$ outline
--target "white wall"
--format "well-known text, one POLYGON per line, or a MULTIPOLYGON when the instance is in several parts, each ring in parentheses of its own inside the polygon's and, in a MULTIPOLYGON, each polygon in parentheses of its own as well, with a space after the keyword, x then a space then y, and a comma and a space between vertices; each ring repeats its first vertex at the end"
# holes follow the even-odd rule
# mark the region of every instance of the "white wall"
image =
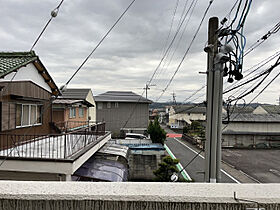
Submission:
POLYGON ((25 67, 21 67, 18 71, 17 73, 15 72, 13 72, 4 77, 4 79, 0 79, 0 83, 2 81, 11 81, 12 78, 14 79, 12 81, 31 81, 51 93, 52 92, 51 89, 45 81, 44 79, 39 73, 35 66, 31 63, 25 67), (14 78, 15 73, 16 75, 14 78))
POLYGON ((231 123, 225 125, 224 123, 222 127, 226 127, 224 131, 230 130, 234 131, 245 132, 280 132, 280 123, 265 123, 267 122, 259 123, 253 123, 255 122, 249 123, 244 123, 238 122, 240 123, 235 122, 231 122, 231 123))
POLYGON ((94 107, 89 107, 89 116, 91 117, 91 121, 96 121, 96 105, 95 101, 93 97, 92 91, 90 91, 87 96, 86 99, 86 100, 92 104, 94 104, 94 107))

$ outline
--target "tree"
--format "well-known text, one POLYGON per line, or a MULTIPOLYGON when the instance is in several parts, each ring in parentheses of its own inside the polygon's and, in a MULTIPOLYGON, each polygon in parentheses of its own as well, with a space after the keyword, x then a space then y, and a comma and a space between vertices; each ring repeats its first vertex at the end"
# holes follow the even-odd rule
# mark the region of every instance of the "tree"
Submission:
POLYGON ((150 121, 147 131, 149 135, 150 133, 150 137, 153 143, 159 143, 164 144, 164 142, 166 139, 166 132, 161 127, 158 121, 158 118, 155 118, 154 122, 150 121))
POLYGON ((176 174, 178 171, 178 170, 176 166, 179 162, 179 160, 177 159, 173 159, 169 156, 167 156, 163 158, 163 162, 159 164, 160 167, 156 170, 153 172, 156 177, 157 182, 158 181, 161 181, 166 182, 171 181, 170 179, 172 174, 175 172, 176 174))

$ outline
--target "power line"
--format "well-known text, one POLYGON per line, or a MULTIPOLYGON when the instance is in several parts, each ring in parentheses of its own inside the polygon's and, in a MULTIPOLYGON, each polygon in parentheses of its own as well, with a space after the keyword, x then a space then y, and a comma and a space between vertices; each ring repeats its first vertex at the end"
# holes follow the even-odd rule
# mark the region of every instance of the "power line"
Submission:
POLYGON ((244 55, 245 56, 247 55, 259 46, 269 38, 272 34, 276 34, 280 29, 280 22, 277 23, 277 24, 264 35, 253 44, 247 49, 244 55))
POLYGON ((70 78, 66 83, 65 86, 67 86, 74 77, 80 70, 87 61, 91 56, 97 49, 105 39, 108 35, 118 23, 126 13, 136 0, 132 0, 132 1, 124 11, 115 22, 107 32, 102 38, 99 42, 94 48, 91 52, 85 59, 82 63, 70 78))
MULTIPOLYGON (((177 30, 174 35, 170 43, 165 52, 156 68, 153 73, 149 81, 148 80, 148 85, 150 85, 155 75, 162 63, 170 49, 174 42, 184 22, 188 14, 188 12, 187 12, 184 17, 182 21, 177 29, 177 30)), ((195 0, 193 0, 194 3, 195 0)))
MULTIPOLYGON (((169 67, 169 66, 171 63, 175 54, 175 53, 177 50, 182 39, 187 27, 189 22, 191 18, 195 8, 198 1, 199 0, 196 0, 192 2, 189 9, 191 9, 191 11, 190 15, 188 19, 180 36, 179 40, 178 40, 174 50, 173 51, 173 52, 169 60, 168 65, 166 60, 164 61, 166 61, 161 69, 161 70, 158 74, 158 76, 162 73, 166 71, 169 67), (193 4, 194 2, 194 6, 193 4), (192 6, 192 10, 191 8, 192 6), (167 67, 166 65, 167 63, 167 67)), ((168 58, 169 54, 169 52, 167 56, 168 58)))
POLYGON ((41 37, 48 26, 52 20, 52 19, 56 17, 59 11, 60 6, 61 6, 64 1, 65 0, 61 0, 61 1, 58 5, 54 10, 52 10, 51 14, 51 18, 49 19, 41 32, 33 44, 30 50, 31 52, 41 37))
POLYGON ((213 2, 213 0, 211 0, 209 3, 209 4, 205 11, 203 16, 197 29, 189 45, 189 46, 185 52, 182 59, 181 60, 174 73, 164 89, 161 94, 156 101, 157 101, 161 98, 165 91, 166 91, 173 80, 175 76, 180 68, 188 53, 198 33, 206 16, 207 12, 208 14, 209 9, 213 2))

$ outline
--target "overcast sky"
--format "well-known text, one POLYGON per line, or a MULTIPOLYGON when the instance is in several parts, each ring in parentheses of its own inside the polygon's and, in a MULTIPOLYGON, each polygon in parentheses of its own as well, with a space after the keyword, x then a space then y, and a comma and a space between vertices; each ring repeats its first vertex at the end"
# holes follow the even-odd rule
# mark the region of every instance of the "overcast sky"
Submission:
MULTIPOLYGON (((176 0, 137 0, 128 12, 71 82, 68 87, 83 88, 91 88, 95 95, 111 90, 132 91, 141 94, 144 86, 150 78, 161 58, 171 24, 175 6, 176 0)), ((131 0, 65 0, 61 7, 58 15, 51 23, 36 46, 35 51, 59 87, 64 84, 128 5, 131 0)), ((0 47, 1 51, 28 51, 50 17, 50 12, 59 4, 60 0, 0 0, 0 47)), ((163 96, 160 101, 168 101, 172 99, 171 92, 175 92, 177 101, 182 101, 206 83, 206 75, 197 73, 206 70, 206 54, 203 50, 207 40, 207 24, 209 17, 216 16, 222 19, 230 10, 236 0, 215 0, 189 53, 170 86, 163 96)), ((168 63, 175 47, 173 47, 165 65, 169 68, 160 68, 153 82, 157 86, 152 86, 148 93, 149 99, 156 100, 172 75, 189 44, 208 4, 209 0, 198 0, 195 8, 180 42, 174 42, 178 47, 169 66, 168 63)), ((245 25, 244 33, 247 39, 247 46, 249 46, 262 36, 276 24, 280 21, 279 9, 280 5, 280 0, 254 0, 245 25)), ((275 34, 244 59, 244 71, 279 50, 280 39, 279 34, 275 34)), ((280 79, 278 77, 260 97, 255 102, 270 103, 275 104, 280 95, 279 86, 280 79)), ((180 0, 174 20, 169 42, 174 34, 186 0, 180 0)), ((192 98, 197 102, 205 101, 205 96, 195 99, 205 92, 205 89, 192 98)), ((280 70, 278 66, 266 82, 268 82, 280 70)), ((247 102, 263 88, 259 88, 255 93, 245 98, 247 102)), ((273 65, 272 61, 268 66, 273 65)), ((235 14, 235 10, 231 16, 235 14)))

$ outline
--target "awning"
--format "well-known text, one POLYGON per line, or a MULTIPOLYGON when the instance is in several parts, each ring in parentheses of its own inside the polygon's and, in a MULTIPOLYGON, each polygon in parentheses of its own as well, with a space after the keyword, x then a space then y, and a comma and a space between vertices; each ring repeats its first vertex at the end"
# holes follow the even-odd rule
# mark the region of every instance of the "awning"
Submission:
POLYGON ((102 181, 118 182, 122 182, 127 181, 128 172, 126 166, 121 163, 117 161, 102 159, 97 159, 93 156, 80 167, 74 174, 74 176, 89 178, 93 180, 102 181))

